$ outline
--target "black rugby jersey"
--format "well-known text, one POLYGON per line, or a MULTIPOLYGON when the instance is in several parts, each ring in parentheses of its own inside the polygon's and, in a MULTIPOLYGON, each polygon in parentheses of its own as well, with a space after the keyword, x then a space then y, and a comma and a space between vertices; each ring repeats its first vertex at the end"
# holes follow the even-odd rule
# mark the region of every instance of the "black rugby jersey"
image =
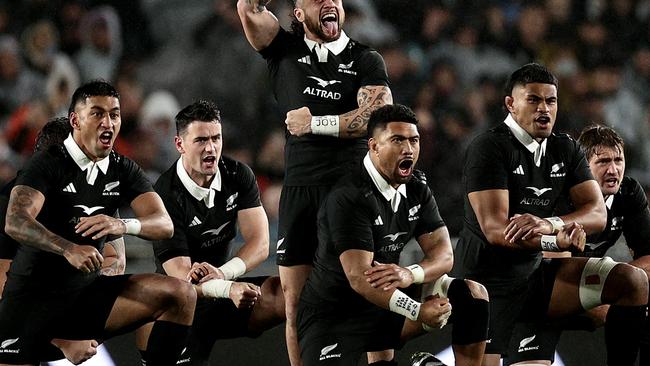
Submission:
POLYGON ((383 263, 398 263, 400 255, 404 247, 411 239, 445 226, 434 198, 427 184, 423 173, 416 171, 412 179, 405 185, 406 197, 401 197, 397 211, 393 212, 390 201, 385 198, 374 183, 362 162, 361 167, 337 183, 319 211, 318 228, 318 236, 319 242, 314 261, 314 267, 302 291, 301 300, 324 311, 346 311, 361 312, 375 306, 353 290, 346 277, 339 256, 348 249, 357 249, 374 252, 374 260, 383 263))
MULTIPOLYGON (((281 28, 270 45, 259 52, 267 61, 275 97, 284 116, 288 111, 307 106, 313 115, 339 115, 358 108, 357 94, 360 87, 378 85, 388 86, 388 79, 384 62, 380 54, 374 50, 351 39, 338 55, 329 50, 328 62, 319 62, 315 53, 310 50, 302 36, 296 36, 281 28)), ((367 151, 367 142, 365 138, 351 139, 309 134, 299 137, 287 133, 287 140, 285 148, 285 171, 284 184, 289 186, 322 185, 334 184, 338 178, 353 168, 349 163, 361 159, 367 151)))
POLYGON ((472 192, 494 189, 507 189, 509 194, 509 218, 516 214, 529 213, 542 218, 554 215, 556 204, 569 196, 570 188, 587 180, 593 179, 584 155, 575 141, 566 134, 551 134, 546 140, 545 155, 541 158, 540 167, 536 166, 533 155, 515 136, 507 124, 503 123, 480 135, 470 144, 466 153, 463 176, 463 183, 465 188, 464 207, 464 223, 455 252, 454 275, 476 279, 485 285, 506 285, 526 280, 538 265, 541 258, 541 252, 502 248, 489 244, 482 231, 467 195, 472 192))
POLYGON ((16 179, 14 178, 3 187, 0 190, 0 259, 13 259, 17 250, 19 244, 12 238, 7 235, 5 231, 5 221, 8 204, 10 193, 14 186, 16 179))
POLYGON ((220 160, 218 166, 221 178, 221 191, 215 191, 214 206, 209 209, 203 201, 194 197, 183 184, 177 173, 177 164, 183 169, 180 159, 164 172, 153 187, 162 198, 174 224, 174 234, 172 238, 154 242, 154 248, 158 272, 163 273, 162 263, 175 257, 184 256, 190 257, 192 262, 207 262, 215 266, 220 266, 230 258, 230 242, 236 235, 237 229, 236 225, 238 211, 261 206, 259 191, 255 177, 251 169, 245 164, 224 156, 220 160))
MULTIPOLYGON (((74 228, 80 218, 102 214, 114 216, 119 207, 130 204, 133 199, 142 194, 153 190, 143 171, 131 160, 113 151, 107 156, 109 163, 106 171, 99 170, 93 184, 88 184, 86 171, 81 170, 64 145, 55 145, 44 151, 35 153, 17 178, 16 185, 24 185, 40 191, 45 197, 44 205, 36 219, 50 231, 76 244, 93 246, 102 252, 106 237, 94 241, 90 236, 84 237, 76 233, 74 228)), ((49 291, 68 289, 76 289, 84 286, 97 276, 99 272, 85 274, 71 266, 63 256, 37 249, 28 245, 20 245, 10 269, 7 290, 32 289, 43 289, 49 291)))
POLYGON ((645 192, 639 183, 632 178, 625 176, 617 193, 606 200, 607 206, 607 224, 605 230, 601 233, 588 236, 584 253, 574 253, 573 256, 597 257, 603 257, 608 249, 615 245, 622 233, 628 247, 633 251, 635 259, 645 255, 650 255, 650 212, 645 192), (607 202, 612 199, 611 203, 607 202))

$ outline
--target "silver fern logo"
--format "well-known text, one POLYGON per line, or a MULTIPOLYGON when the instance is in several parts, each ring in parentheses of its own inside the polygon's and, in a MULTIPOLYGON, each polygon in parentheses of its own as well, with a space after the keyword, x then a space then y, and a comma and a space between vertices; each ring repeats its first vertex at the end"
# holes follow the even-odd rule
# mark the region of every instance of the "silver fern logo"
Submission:
POLYGON ((335 349, 338 345, 338 343, 336 343, 325 347, 321 349, 321 355, 320 353, 319 361, 332 358, 339 358, 341 357, 341 353, 331 354, 330 352, 335 349))

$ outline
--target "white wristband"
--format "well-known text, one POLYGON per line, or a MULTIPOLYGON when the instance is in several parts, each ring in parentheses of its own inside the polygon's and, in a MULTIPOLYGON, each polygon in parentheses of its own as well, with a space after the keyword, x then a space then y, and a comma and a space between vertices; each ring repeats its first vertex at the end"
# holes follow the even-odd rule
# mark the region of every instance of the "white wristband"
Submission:
POLYGON ((554 235, 542 235, 541 238, 541 249, 544 251, 556 252, 561 251, 558 246, 557 243, 557 237, 554 235))
POLYGON ((425 275, 424 270, 419 264, 415 264, 408 266, 405 268, 412 272, 413 279, 413 283, 418 284, 423 283, 425 275))
POLYGON ((552 226, 553 230, 553 234, 557 234, 562 228, 565 224, 563 220, 559 217, 556 216, 552 217, 547 217, 543 219, 547 220, 552 226))
POLYGON ((230 260, 218 268, 223 272, 223 273, 226 280, 229 280, 237 278, 246 273, 246 265, 244 261, 240 258, 235 256, 230 260))
POLYGON ((204 297, 215 298, 229 298, 230 289, 233 282, 231 281, 219 279, 214 279, 201 284, 201 290, 204 297))
POLYGON ((141 229, 141 222, 137 219, 132 218, 129 218, 125 219, 120 219, 125 225, 126 230, 124 234, 133 235, 137 235, 140 233, 141 229))
POLYGON ((400 314, 411 320, 416 321, 418 317, 420 309, 421 304, 408 296, 399 290, 396 289, 393 293, 389 301, 389 310, 398 314, 400 314))
POLYGON ((311 119, 311 134, 339 137, 339 115, 326 115, 324 116, 313 116, 311 119))

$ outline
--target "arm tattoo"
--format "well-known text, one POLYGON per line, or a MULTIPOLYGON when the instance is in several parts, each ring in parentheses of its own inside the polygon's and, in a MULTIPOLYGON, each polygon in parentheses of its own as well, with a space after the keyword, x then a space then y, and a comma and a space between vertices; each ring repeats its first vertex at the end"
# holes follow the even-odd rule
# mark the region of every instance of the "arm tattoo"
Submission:
POLYGON ((21 244, 31 246, 46 251, 55 253, 61 255, 73 244, 69 241, 51 232, 35 219, 37 212, 35 212, 37 203, 34 199, 36 195, 40 193, 32 188, 26 186, 18 185, 12 191, 7 209, 6 222, 6 233, 21 244))
POLYGON ((341 120, 347 122, 346 131, 346 137, 351 138, 359 137, 365 135, 368 120, 372 112, 383 105, 392 103, 392 95, 390 89, 387 87, 361 87, 357 94, 357 101, 360 108, 341 115, 341 120))

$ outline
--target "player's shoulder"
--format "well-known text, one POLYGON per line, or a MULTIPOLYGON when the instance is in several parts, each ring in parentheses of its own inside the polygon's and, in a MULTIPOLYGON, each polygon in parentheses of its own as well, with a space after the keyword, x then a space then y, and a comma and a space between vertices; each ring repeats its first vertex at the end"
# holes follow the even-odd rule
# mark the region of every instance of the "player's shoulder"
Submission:
POLYGON ((574 148, 577 146, 577 142, 573 137, 566 133, 559 133, 553 132, 549 137, 549 141, 557 145, 564 146, 572 148, 574 148))
POLYGON ((621 182, 620 188, 617 194, 624 197, 633 197, 637 196, 642 193, 645 195, 643 188, 637 180, 633 178, 628 176, 624 176, 621 182))
POLYGON ((333 187, 328 196, 331 196, 336 199, 343 199, 351 201, 356 201, 359 199, 368 198, 373 192, 371 182, 367 174, 362 174, 366 171, 362 169, 357 169, 342 176, 333 187))
POLYGON ((222 176, 222 179, 227 180, 237 181, 238 182, 243 180, 246 181, 255 176, 251 168, 245 163, 224 155, 222 155, 219 165, 220 172, 222 176))
POLYGON ((513 146, 514 140, 514 136, 506 124, 501 123, 484 131, 476 135, 470 143, 469 148, 479 149, 482 151, 491 147, 497 149, 504 149, 513 146))
POLYGON ((159 176, 154 185, 154 188, 159 194, 168 192, 172 188, 173 182, 177 179, 176 168, 177 161, 173 161, 175 162, 164 172, 159 176))

